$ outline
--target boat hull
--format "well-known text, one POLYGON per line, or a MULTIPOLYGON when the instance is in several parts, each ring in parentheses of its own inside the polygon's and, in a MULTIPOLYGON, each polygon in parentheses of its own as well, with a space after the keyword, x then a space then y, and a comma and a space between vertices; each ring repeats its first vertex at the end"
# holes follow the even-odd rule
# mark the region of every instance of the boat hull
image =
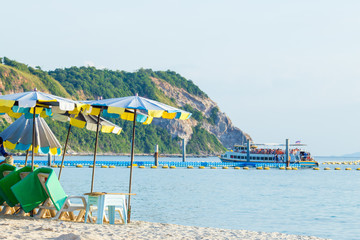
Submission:
MULTIPOLYGON (((232 163, 237 166, 244 166, 255 167, 259 165, 274 164, 279 164, 277 165, 285 164, 287 164, 283 162, 265 161, 244 161, 231 159, 221 158, 219 159, 223 162, 232 163)), ((317 167, 320 165, 315 161, 299 161, 295 162, 290 162, 291 166, 293 164, 299 165, 302 168, 308 168, 317 167)))

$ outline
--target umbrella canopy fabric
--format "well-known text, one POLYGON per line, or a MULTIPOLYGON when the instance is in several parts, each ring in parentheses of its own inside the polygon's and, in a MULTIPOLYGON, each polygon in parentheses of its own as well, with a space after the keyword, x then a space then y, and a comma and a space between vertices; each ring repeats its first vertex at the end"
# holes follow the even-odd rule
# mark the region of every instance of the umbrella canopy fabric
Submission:
POLYGON ((31 118, 34 111, 35 106, 36 108, 36 114, 41 114, 42 118, 43 117, 51 116, 54 112, 58 112, 75 111, 74 114, 79 111, 77 109, 83 105, 79 102, 68 99, 45 93, 43 93, 35 90, 33 91, 11 94, 0 96, 0 114, 7 114, 18 119, 21 115, 25 114, 27 118, 31 118))
MULTIPOLYGON (((59 121, 64 122, 70 121, 70 125, 80 128, 85 128, 88 130, 92 131, 96 131, 97 127, 97 117, 96 117, 92 115, 88 115, 81 113, 77 114, 54 114, 52 118, 59 121)), ((101 128, 100 131, 104 133, 109 133, 120 134, 122 130, 122 128, 115 124, 101 117, 100 120, 100 124, 101 128)))
MULTIPOLYGON (((131 154, 130 176, 129 185, 128 210, 128 222, 130 222, 131 210, 131 206, 130 201, 131 197, 132 173, 134 157, 135 135, 135 126, 136 122, 141 122, 144 124, 150 124, 153 118, 179 119, 182 120, 188 119, 191 115, 191 113, 182 110, 156 101, 147 98, 139 97, 137 94, 134 96, 119 98, 105 99, 101 100, 86 102, 92 106, 89 110, 89 114, 101 116, 100 115, 102 111, 104 116, 113 117, 119 117, 124 120, 133 121, 132 141, 131 154), (138 113, 142 113, 144 112, 148 115, 138 115, 138 113), (130 112, 126 110, 133 110, 130 112)), ((94 158, 94 163, 96 158, 96 151, 95 149, 94 158)), ((93 183, 92 185, 91 191, 93 191, 93 183)), ((96 150, 96 144, 95 147, 96 150)))
MULTIPOLYGON (((9 149, 26 150, 32 150, 33 148, 32 140, 33 124, 33 119, 28 119, 24 116, 22 116, 18 119, 2 132, 0 135, 3 138, 5 147, 9 149)), ((35 117, 35 123, 36 127, 35 142, 34 152, 46 154, 50 152, 53 155, 61 155, 61 146, 59 142, 43 118, 39 117, 35 117)))
POLYGON ((89 114, 94 115, 98 115, 102 107, 103 109, 103 116, 106 117, 120 118, 125 120, 132 121, 134 120, 134 112, 130 112, 125 110, 137 110, 141 112, 146 113, 146 115, 136 115, 136 121, 145 124, 150 124, 154 117, 155 118, 178 119, 183 120, 188 119, 191 115, 191 113, 182 110, 159 102, 145 98, 141 97, 137 96, 132 96, 120 98, 105 99, 101 100, 91 101, 84 102, 92 106, 88 112, 89 114))
MULTIPOLYGON (((106 133, 113 133, 118 135, 122 132, 122 128, 99 116, 96 117, 92 115, 88 115, 84 114, 80 111, 78 114, 67 114, 69 113, 61 114, 54 114, 52 117, 53 119, 64 122, 70 122, 70 126, 69 126, 65 144, 64 149, 61 165, 60 171, 58 177, 59 181, 60 180, 64 162, 67 147, 70 133, 71 129, 71 125, 80 128, 84 128, 84 127, 88 130, 93 131, 100 131, 106 133)), ((98 132, 97 132, 96 136, 98 136, 98 132)), ((94 177, 94 171, 93 173, 93 179, 94 177)))

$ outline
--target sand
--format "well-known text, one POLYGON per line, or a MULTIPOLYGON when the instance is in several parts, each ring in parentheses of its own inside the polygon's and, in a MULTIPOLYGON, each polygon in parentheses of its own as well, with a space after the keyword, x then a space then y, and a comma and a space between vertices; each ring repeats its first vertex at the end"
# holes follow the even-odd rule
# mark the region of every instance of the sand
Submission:
POLYGON ((291 235, 279 233, 271 233, 257 232, 242 230, 235 230, 211 228, 186 226, 171 224, 155 223, 139 221, 135 221, 126 225, 112 225, 106 224, 102 225, 78 223, 64 221, 45 219, 32 219, 29 217, 23 217, 6 215, 0 217, 0 239, 35 239, 80 240, 117 239, 251 239, 266 240, 271 239, 308 240, 323 239, 316 237, 291 235))

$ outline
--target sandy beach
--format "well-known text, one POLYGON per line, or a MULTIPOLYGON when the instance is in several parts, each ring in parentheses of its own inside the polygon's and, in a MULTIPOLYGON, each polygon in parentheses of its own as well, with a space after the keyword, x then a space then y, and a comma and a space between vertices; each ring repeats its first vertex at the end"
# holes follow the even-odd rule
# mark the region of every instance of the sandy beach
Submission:
POLYGON ((102 225, 78 223, 45 219, 32 219, 28 217, 22 217, 6 215, 7 216, 0 216, 0 239, 36 239, 77 240, 118 239, 254 239, 262 240, 269 239, 310 240, 323 239, 318 237, 290 235, 279 233, 273 233, 257 232, 242 230, 235 230, 211 228, 186 226, 171 224, 155 223, 139 221, 135 221, 126 225, 102 225))

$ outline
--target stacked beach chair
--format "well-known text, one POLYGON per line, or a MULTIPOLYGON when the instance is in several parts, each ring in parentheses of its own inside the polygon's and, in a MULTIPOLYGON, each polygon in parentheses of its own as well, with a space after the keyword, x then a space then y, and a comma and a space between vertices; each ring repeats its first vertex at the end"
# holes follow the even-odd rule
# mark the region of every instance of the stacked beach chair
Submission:
POLYGON ((68 197, 65 193, 53 170, 49 168, 43 168, 35 169, 32 173, 30 165, 16 170, 15 166, 4 164, 0 166, 0 203, 3 204, 1 214, 19 214, 23 216, 33 214, 38 218, 51 217, 55 219, 63 219, 67 217, 71 220, 80 221, 85 214, 86 206, 86 201, 84 197, 80 196, 72 197, 74 196, 68 197), (81 200, 82 204, 72 204, 70 199, 77 198, 81 200), (79 213, 76 217, 74 214, 75 211, 79 213))
MULTIPOLYGON (((8 164, 3 164, 1 165, 0 166, 0 180, 1 180, 5 177, 12 172, 16 170, 16 167, 8 164)), ((1 194, 0 195, 0 208, 1 212, 0 213, 9 213, 7 212, 14 210, 10 208, 9 205, 8 206, 5 202, 4 196, 3 198, 1 194)))
POLYGON ((51 217, 54 219, 58 219, 78 221, 82 221, 86 210, 86 199, 82 196, 67 196, 64 191, 53 170, 49 168, 39 168, 31 172, 31 166, 26 166, 17 170, 13 165, 4 164, 0 166, 0 204, 2 204, 2 209, 0 214, 19 214, 24 216, 32 214, 36 214, 33 216, 39 218, 51 217), (70 200, 76 198, 80 199, 81 204, 73 204, 70 200), (77 216, 74 212, 78 212, 77 216))
MULTIPOLYGON (((105 209, 99 214, 101 221, 91 214, 95 211, 99 213, 98 206, 88 205, 84 196, 68 196, 63 189, 53 169, 44 167, 36 169, 32 172, 30 165, 19 169, 11 165, 4 164, 0 166, 0 215, 9 214, 14 214, 24 216, 32 216, 36 218, 48 218, 66 220, 81 222, 103 223, 103 221, 113 223, 115 222, 105 216, 105 209), (77 204, 71 201, 77 199, 77 204)), ((125 204, 121 209, 116 208, 110 216, 116 212, 120 214, 121 223, 126 223, 127 210, 125 204)))

